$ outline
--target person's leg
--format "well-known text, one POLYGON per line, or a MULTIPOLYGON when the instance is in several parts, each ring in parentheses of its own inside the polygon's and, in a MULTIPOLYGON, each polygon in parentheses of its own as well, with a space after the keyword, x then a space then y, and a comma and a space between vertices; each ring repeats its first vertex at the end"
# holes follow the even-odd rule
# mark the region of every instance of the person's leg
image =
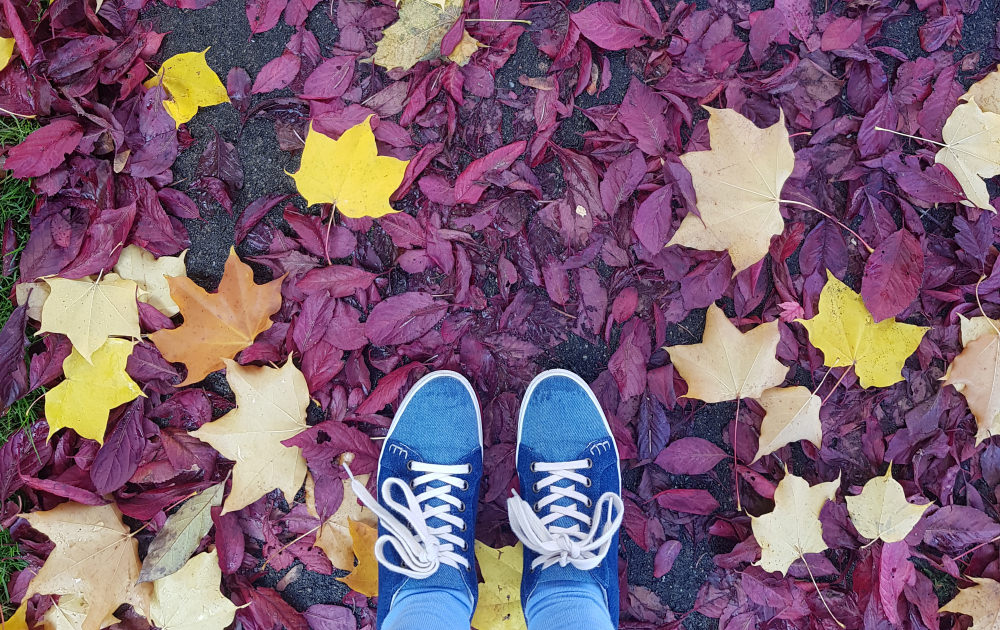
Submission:
POLYGON ((477 574, 475 569, 474 534, 483 455, 480 410, 474 391, 466 379, 453 372, 437 371, 422 378, 405 397, 386 435, 378 465, 379 496, 377 502, 356 479, 351 486, 361 501, 379 517, 379 536, 374 546, 379 565, 378 629, 387 630, 468 630, 478 594, 477 574))
POLYGON ((551 370, 536 377, 528 387, 520 412, 516 456, 521 493, 507 500, 512 529, 525 546, 521 593, 528 630, 559 630, 584 627, 602 630, 617 628, 619 607, 617 566, 618 532, 624 514, 617 447, 602 409, 587 384, 575 374, 562 370, 551 370))

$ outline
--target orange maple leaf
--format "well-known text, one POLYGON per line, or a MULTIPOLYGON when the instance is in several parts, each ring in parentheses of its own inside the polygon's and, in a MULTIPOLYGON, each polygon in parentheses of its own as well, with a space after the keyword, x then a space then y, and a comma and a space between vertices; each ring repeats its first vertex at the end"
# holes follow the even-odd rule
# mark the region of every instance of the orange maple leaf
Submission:
POLYGON ((351 589, 368 597, 372 597, 378 594, 378 563, 374 553, 374 547, 378 534, 377 529, 363 522, 350 519, 348 521, 353 550, 358 560, 358 564, 350 574, 336 579, 348 585, 351 589))
POLYGON ((233 359, 238 352, 251 345, 255 337, 272 326, 271 316, 281 307, 280 287, 284 276, 263 285, 254 284, 252 268, 240 261, 232 248, 217 292, 210 294, 186 277, 168 277, 171 297, 179 306, 184 319, 184 323, 175 329, 155 331, 149 337, 167 361, 184 363, 188 369, 187 377, 178 387, 201 381, 208 374, 224 367, 223 359, 233 359))

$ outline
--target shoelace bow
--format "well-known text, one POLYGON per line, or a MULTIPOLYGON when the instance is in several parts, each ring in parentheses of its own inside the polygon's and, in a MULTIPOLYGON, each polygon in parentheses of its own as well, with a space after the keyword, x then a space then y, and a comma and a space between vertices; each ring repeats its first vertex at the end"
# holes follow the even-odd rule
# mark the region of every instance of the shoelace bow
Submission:
POLYGON ((465 504, 451 493, 452 488, 468 489, 468 482, 457 476, 471 473, 471 465, 440 465, 411 461, 407 464, 410 470, 423 473, 408 483, 397 477, 386 478, 381 485, 380 492, 384 503, 401 516, 402 521, 380 504, 354 476, 345 464, 354 492, 364 505, 377 515, 381 524, 389 533, 381 536, 375 541, 374 551, 379 563, 391 571, 417 579, 424 579, 434 574, 441 564, 469 569, 469 560, 455 551, 466 551, 465 542, 451 531, 456 527, 464 532, 466 525, 463 519, 451 513, 453 507, 464 512, 465 504), (386 544, 391 545, 403 561, 401 565, 388 562, 383 549, 386 544), (395 487, 402 492, 405 503, 396 502, 392 492, 395 487), (436 517, 446 524, 432 528, 427 521, 436 517), (437 498, 443 502, 435 506, 422 506, 428 501, 437 498), (427 488, 419 494, 414 494, 413 490, 422 485, 427 488), (429 485, 434 481, 443 482, 436 486, 429 485))
POLYGON ((616 493, 606 492, 592 506, 590 499, 576 489, 576 483, 589 488, 591 483, 588 477, 575 471, 591 467, 593 461, 586 459, 566 462, 534 462, 532 471, 550 473, 532 488, 538 492, 548 487, 548 493, 533 506, 514 493, 507 501, 509 519, 514 533, 524 544, 539 556, 531 564, 532 571, 540 564, 543 569, 557 563, 564 568, 568 564, 585 571, 593 569, 601 563, 608 552, 613 538, 623 519, 625 505, 616 493), (560 527, 552 524, 563 517, 569 517, 580 522, 568 527, 560 527), (592 517, 579 511, 578 504, 594 508, 592 517), (553 505, 562 498, 568 498, 573 502, 568 505, 553 505), (562 479, 572 482, 565 486, 554 485, 562 479), (549 512, 541 517, 537 516, 547 507, 549 512), (582 532, 581 524, 588 529, 582 532))

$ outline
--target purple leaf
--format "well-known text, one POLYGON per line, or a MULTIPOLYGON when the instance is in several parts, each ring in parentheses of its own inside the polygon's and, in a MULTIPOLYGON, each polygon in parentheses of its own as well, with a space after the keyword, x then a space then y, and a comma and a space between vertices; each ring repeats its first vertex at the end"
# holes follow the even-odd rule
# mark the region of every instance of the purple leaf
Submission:
POLYGON ((610 164, 600 184, 600 195, 605 212, 609 215, 613 215, 622 203, 633 194, 646 173, 646 165, 641 153, 633 151, 629 154, 619 158, 610 164))
POLYGON ((587 6, 581 11, 571 14, 571 20, 585 37, 602 48, 610 51, 630 49, 638 46, 644 40, 645 34, 641 29, 626 22, 621 15, 622 9, 618 3, 606 2, 597 2, 587 6))
POLYGON ((0 331, 0 413, 5 413, 10 406, 28 391, 28 372, 25 360, 25 350, 29 344, 25 333, 26 313, 26 305, 21 305, 14 309, 0 331))
POLYGON ((669 240, 673 215, 671 205, 673 190, 672 186, 666 185, 652 192, 639 206, 633 218, 632 229, 642 246, 653 255, 657 254, 666 244, 669 240))
POLYGON ((923 276, 924 258, 920 243, 908 230, 899 230, 883 241, 867 261, 861 289, 861 296, 876 322, 895 316, 908 307, 917 296, 923 276))
POLYGON ((314 604, 305 610, 303 614, 311 630, 356 630, 357 622, 351 610, 345 607, 325 604, 314 604))
POLYGON ((669 573, 676 559, 682 550, 682 546, 680 542, 676 540, 668 540, 661 545, 654 556, 654 570, 653 572, 654 578, 658 579, 669 573))
POLYGON ((518 141, 500 148, 470 163, 457 178, 455 184, 455 203, 477 203, 490 184, 481 180, 487 173, 499 173, 509 168, 523 153, 527 145, 525 141, 518 141))
POLYGON ((712 443, 697 437, 685 437, 672 443, 656 456, 655 463, 668 472, 675 474, 695 475, 707 473, 726 457, 726 453, 712 443))
POLYGON ((697 489, 669 488, 654 495, 657 502, 663 508, 683 513, 703 515, 709 515, 713 513, 719 508, 719 504, 707 490, 697 489))
POLYGON ((83 135, 83 129, 79 123, 69 118, 63 118, 54 121, 32 132, 19 144, 9 149, 4 166, 15 177, 23 179, 45 175, 64 162, 66 156, 78 146, 83 135))
POLYGON ((251 33, 256 34, 267 31, 274 27, 278 22, 288 0, 246 0, 246 13, 250 26, 251 33))
POLYGON ((323 62, 313 71, 305 81, 303 94, 299 95, 305 99, 328 99, 341 97, 349 87, 354 76, 355 56, 337 56, 323 62))
POLYGON ((250 94, 262 94, 287 87, 297 76, 301 67, 301 57, 286 49, 280 56, 268 62, 257 75, 250 94))
POLYGON ((823 30, 821 41, 821 50, 826 51, 840 50, 849 48, 857 41, 861 34, 862 30, 862 20, 858 18, 838 17, 823 30))
POLYGON ((378 346, 403 344, 415 340, 435 326, 446 314, 447 306, 445 302, 434 299, 430 294, 421 292, 410 292, 388 298, 375 306, 369 315, 365 325, 366 334, 372 344, 378 346))
POLYGON ((618 112, 618 119, 636 140, 636 145, 645 153, 655 156, 663 153, 669 134, 665 113, 668 102, 637 78, 633 76, 618 112))
POLYGON ((623 398, 628 398, 642 394, 646 388, 646 367, 651 354, 651 342, 648 324, 638 318, 634 318, 625 324, 622 331, 618 348, 609 361, 608 368, 618 386, 620 394, 623 398))
POLYGON ((972 507, 957 505, 949 505, 939 509, 925 519, 924 525, 923 541, 928 545, 944 553, 953 554, 958 553, 973 545, 986 542, 1000 535, 1000 525, 983 512, 972 507))
POLYGON ((91 479, 98 494, 106 494, 118 490, 129 480, 136 471, 147 442, 147 421, 144 415, 145 398, 138 398, 129 404, 97 453, 90 470, 91 479))

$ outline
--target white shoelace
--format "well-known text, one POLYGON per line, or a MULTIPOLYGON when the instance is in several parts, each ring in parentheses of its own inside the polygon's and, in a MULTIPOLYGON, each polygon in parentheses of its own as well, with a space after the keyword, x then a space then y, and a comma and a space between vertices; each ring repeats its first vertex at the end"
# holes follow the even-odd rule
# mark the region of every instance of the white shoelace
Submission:
POLYGON ((389 533, 381 536, 376 540, 374 551, 379 563, 391 571, 417 579, 423 579, 432 576, 442 564, 457 568, 469 568, 469 561, 455 550, 466 551, 465 541, 453 533, 453 528, 465 531, 465 520, 451 513, 452 509, 465 510, 465 504, 451 493, 452 488, 468 489, 468 482, 457 476, 471 473, 471 465, 439 465, 411 461, 407 464, 410 470, 424 473, 414 478, 410 484, 397 477, 385 478, 380 489, 383 502, 401 516, 402 521, 380 504, 353 475, 346 464, 345 467, 352 481, 352 489, 362 503, 376 514, 381 524, 389 533), (389 543, 403 561, 402 565, 389 563, 382 548, 389 543), (405 499, 405 503, 396 502, 391 493, 397 487, 405 499), (437 527, 429 527, 428 520, 436 517, 446 524, 437 527), (421 506, 435 497, 443 502, 436 506, 421 506), (417 495, 412 491, 419 486, 425 486, 425 490, 417 495), (430 485, 434 481, 443 482, 436 487, 430 485))
POLYGON ((564 568, 568 564, 585 571, 593 569, 602 562, 609 550, 612 538, 621 524, 624 513, 624 505, 620 496, 612 492, 605 492, 592 507, 589 497, 576 490, 577 484, 588 487, 592 484, 588 477, 575 471, 592 467, 592 460, 583 460, 550 463, 536 462, 532 465, 532 471, 550 473, 535 485, 535 492, 548 488, 548 493, 533 506, 515 494, 507 500, 508 514, 512 529, 523 544, 539 555, 531 564, 532 571, 540 564, 543 569, 557 563, 564 568), (568 527, 556 526, 552 524, 562 517, 569 517, 580 522, 568 527), (594 507, 593 518, 579 511, 576 507, 581 503, 587 508, 594 507), (564 497, 574 502, 569 505, 552 505, 564 497), (554 485, 562 479, 572 482, 567 486, 554 485), (537 516, 547 507, 549 512, 541 517, 537 516), (582 532, 581 524, 589 530, 582 532))

